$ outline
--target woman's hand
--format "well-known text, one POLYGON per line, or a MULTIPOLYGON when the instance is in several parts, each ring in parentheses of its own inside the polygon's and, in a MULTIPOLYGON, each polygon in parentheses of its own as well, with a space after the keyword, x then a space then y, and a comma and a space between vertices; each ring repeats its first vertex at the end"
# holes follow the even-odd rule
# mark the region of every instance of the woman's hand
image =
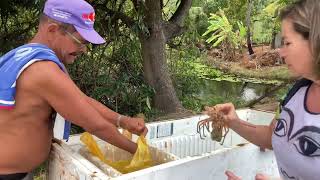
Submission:
POLYGON ((225 173, 228 179, 226 180, 243 180, 241 178, 237 176, 232 172, 227 170, 226 172, 225 170, 225 173))
POLYGON ((239 120, 239 118, 237 114, 236 113, 234 105, 231 103, 227 103, 223 104, 218 104, 215 106, 218 112, 223 114, 224 120, 227 125, 230 126, 231 123, 235 121, 239 120))
MULTIPOLYGON (((282 180, 279 178, 280 179, 276 178, 272 178, 269 176, 264 174, 258 173, 257 175, 256 173, 255 180, 274 180, 272 179, 277 180, 282 180)), ((228 178, 228 180, 242 180, 242 177, 241 179, 238 175, 237 177, 233 172, 227 170, 225 173, 228 178)))

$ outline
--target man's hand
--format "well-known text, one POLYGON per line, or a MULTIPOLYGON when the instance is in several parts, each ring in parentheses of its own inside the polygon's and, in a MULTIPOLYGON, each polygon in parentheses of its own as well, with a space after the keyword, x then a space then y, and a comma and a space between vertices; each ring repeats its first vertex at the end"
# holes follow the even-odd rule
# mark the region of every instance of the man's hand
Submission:
POLYGON ((132 133, 138 135, 146 135, 148 131, 147 127, 145 125, 144 119, 142 118, 137 118, 125 117, 121 122, 122 127, 132 133))

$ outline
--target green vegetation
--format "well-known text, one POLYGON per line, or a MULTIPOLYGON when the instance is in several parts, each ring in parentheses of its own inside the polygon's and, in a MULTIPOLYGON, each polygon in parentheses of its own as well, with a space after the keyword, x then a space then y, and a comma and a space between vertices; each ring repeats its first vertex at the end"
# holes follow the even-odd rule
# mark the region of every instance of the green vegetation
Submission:
POLYGON ((233 27, 233 26, 229 21, 222 10, 220 10, 218 14, 209 14, 211 15, 209 19, 210 26, 206 29, 208 30, 201 36, 207 36, 205 35, 211 34, 211 36, 205 41, 208 43, 212 43, 212 47, 216 47, 222 43, 224 43, 232 45, 232 48, 235 49, 241 47, 243 44, 246 33, 245 27, 243 25, 240 21, 237 21, 238 29, 238 30, 234 32, 233 27))
MULTIPOLYGON (((236 83, 247 82, 266 84, 276 84, 283 80, 289 79, 288 73, 283 66, 269 68, 263 72, 248 70, 237 65, 230 66, 229 69, 221 71, 208 63, 207 52, 213 49, 224 52, 221 56, 214 57, 222 61, 235 61, 243 51, 245 43, 245 23, 247 0, 236 0, 231 2, 223 0, 194 0, 184 24, 184 33, 168 41, 166 48, 166 54, 170 75, 177 95, 185 108, 199 112, 204 104, 196 95, 199 91, 203 78, 218 81, 227 81, 236 83), (223 55, 234 54, 235 58, 229 59, 223 55)), ((148 36, 149 31, 147 25, 144 21, 145 9, 133 9, 134 5, 129 1, 119 1, 113 0, 109 1, 89 1, 97 6, 97 21, 96 26, 102 34, 104 34, 108 43, 103 46, 93 46, 91 52, 82 56, 72 65, 68 67, 72 78, 83 91, 90 96, 97 99, 112 109, 131 116, 142 112, 150 120, 160 113, 153 105, 154 96, 158 93, 145 79, 143 58, 141 51, 141 43, 139 38, 141 34, 148 36), (123 21, 117 19, 118 15, 115 11, 119 11, 133 18, 131 27, 123 21), (107 5, 102 8, 99 3, 103 2, 107 5), (108 9, 103 11, 105 7, 108 9)), ((1 3, 0 55, 11 49, 28 41, 36 31, 37 23, 44 0, 32 1, 10 1, 6 0, 1 3)), ((260 1, 254 0, 252 16, 253 42, 259 44, 270 45, 275 35, 279 30, 279 23, 276 19, 279 8, 289 2, 284 0, 276 0, 260 1)), ((168 22, 182 2, 178 0, 166 0, 162 2, 162 19, 168 22)), ((212 92, 212 103, 217 102, 213 99, 220 99, 212 92)), ((78 132, 77 128, 74 132, 78 132)))

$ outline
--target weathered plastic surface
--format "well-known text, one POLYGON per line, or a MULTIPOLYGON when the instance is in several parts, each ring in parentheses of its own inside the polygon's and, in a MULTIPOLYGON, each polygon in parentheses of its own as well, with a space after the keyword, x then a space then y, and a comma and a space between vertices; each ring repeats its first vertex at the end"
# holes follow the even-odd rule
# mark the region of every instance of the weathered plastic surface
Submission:
MULTIPOLYGON (((243 145, 246 141, 235 133, 231 132, 227 137, 224 145, 220 145, 217 141, 212 143, 210 139, 203 140, 197 139, 196 129, 196 125, 198 121, 207 117, 201 115, 180 120, 176 120, 153 123, 148 124, 149 132, 147 136, 151 145, 179 157, 179 159, 162 164, 153 167, 123 175, 109 167, 102 168, 89 158, 79 154, 79 150, 83 147, 79 140, 79 136, 73 136, 66 145, 56 145, 51 154, 51 161, 49 167, 49 179, 89 179, 137 179, 135 180, 150 179, 160 180, 169 179, 226 179, 224 171, 228 169, 233 171, 244 179, 253 179, 256 173, 260 172, 276 176, 278 175, 276 163, 272 151, 261 152, 259 148, 251 144, 247 144, 243 145), (178 145, 173 147, 173 141, 178 145), (236 144, 242 144, 240 147, 236 144), (211 146, 207 144, 211 143, 211 146)), ((269 124, 274 116, 273 114, 259 111, 247 110, 238 110, 237 113, 243 119, 256 124, 269 124)), ((118 156, 127 156, 124 152, 118 156)), ((119 151, 115 150, 113 153, 119 151)))
POLYGON ((108 179, 112 176, 117 176, 111 173, 112 174, 107 174, 99 169, 87 160, 74 151, 69 147, 62 144, 53 143, 51 153, 49 159, 48 179, 52 180, 95 180, 108 179))
MULTIPOLYGON (((129 153, 121 149, 109 144, 100 141, 98 144, 107 159, 112 161, 113 162, 124 160, 128 160, 132 159, 132 154, 129 153)), ((91 154, 87 149, 86 147, 81 147, 79 151, 79 154, 86 158, 100 169, 111 177, 116 177, 122 175, 122 174, 115 169, 106 164, 102 162, 96 157, 91 155, 91 154)), ((150 147, 150 151, 154 164, 154 165, 158 165, 179 159, 179 158, 172 154, 166 153, 163 151, 153 147, 150 147)))
POLYGON ((242 177, 243 180, 247 180, 254 179, 256 173, 263 173, 278 177, 278 172, 275 160, 272 151, 261 152, 258 147, 251 144, 249 144, 239 147, 227 148, 218 150, 211 153, 200 156, 189 157, 161 165, 155 170, 147 169, 143 171, 139 171, 121 176, 116 179, 131 180, 155 180, 171 180, 175 179, 184 180, 222 180, 227 179, 224 173, 226 170, 230 170, 236 174, 242 177))

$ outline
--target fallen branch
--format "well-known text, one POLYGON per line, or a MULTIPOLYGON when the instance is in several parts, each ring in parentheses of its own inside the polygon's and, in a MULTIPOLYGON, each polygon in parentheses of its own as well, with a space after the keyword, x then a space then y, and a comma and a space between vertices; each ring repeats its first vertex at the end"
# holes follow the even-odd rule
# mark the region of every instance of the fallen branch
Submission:
POLYGON ((274 94, 275 92, 284 87, 289 83, 287 82, 285 82, 275 87, 269 91, 265 92, 263 95, 258 98, 251 101, 246 105, 244 106, 247 107, 252 108, 253 106, 265 98, 270 96, 274 94))

